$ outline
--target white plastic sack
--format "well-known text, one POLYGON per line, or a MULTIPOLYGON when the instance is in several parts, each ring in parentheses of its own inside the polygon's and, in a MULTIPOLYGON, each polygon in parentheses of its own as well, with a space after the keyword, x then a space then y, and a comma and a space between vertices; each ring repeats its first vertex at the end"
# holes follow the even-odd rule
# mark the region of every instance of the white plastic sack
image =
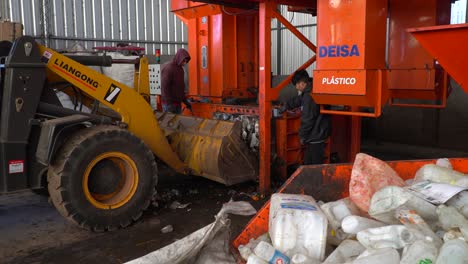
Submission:
POLYGON ((257 212, 248 202, 233 202, 231 201, 223 205, 219 213, 215 217, 216 219, 213 223, 202 228, 180 240, 177 241, 165 247, 134 260, 127 262, 127 264, 150 264, 154 263, 163 264, 176 264, 180 263, 187 264, 193 264, 202 263, 206 264, 231 263, 235 263, 234 259, 230 256, 226 246, 229 240, 228 234, 230 222, 226 214, 248 215, 252 215, 257 212), (219 239, 224 240, 224 244, 218 241, 219 239), (215 236, 222 230, 219 236, 215 236), (203 247, 204 251, 200 253, 203 247))
MULTIPOLYGON (((134 88, 134 82, 135 64, 114 64, 110 67, 102 67, 102 71, 106 76, 123 84, 131 88, 134 88)), ((125 59, 129 60, 138 58, 138 56, 126 56, 120 53, 110 52, 105 54, 110 56, 114 59, 125 59)))
POLYGON ((72 101, 69 95, 63 92, 57 92, 56 94, 60 102, 64 108, 66 108, 79 111, 81 108, 81 112, 87 113, 91 113, 91 109, 89 109, 86 105, 82 105, 82 104, 83 103, 79 102, 75 105, 72 101))

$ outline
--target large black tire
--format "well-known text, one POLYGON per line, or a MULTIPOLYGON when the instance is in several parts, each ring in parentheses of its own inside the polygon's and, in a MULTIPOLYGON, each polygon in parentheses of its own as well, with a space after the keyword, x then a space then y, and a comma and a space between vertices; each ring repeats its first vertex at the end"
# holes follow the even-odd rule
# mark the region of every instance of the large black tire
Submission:
POLYGON ((48 188, 52 202, 60 213, 73 222, 87 229, 97 232, 116 229, 127 226, 138 219, 149 205, 155 194, 155 187, 157 183, 157 167, 153 154, 144 142, 126 130, 120 129, 114 126, 95 126, 83 129, 71 136, 57 154, 48 171, 48 188), (108 189, 113 185, 114 191, 95 195, 96 190, 103 186, 108 189), (103 166, 108 169, 99 174, 100 170, 103 166), (95 178, 99 180, 101 185, 93 183, 95 178), (113 183, 111 179, 119 179, 113 183), (110 167, 108 163, 115 164, 110 167))

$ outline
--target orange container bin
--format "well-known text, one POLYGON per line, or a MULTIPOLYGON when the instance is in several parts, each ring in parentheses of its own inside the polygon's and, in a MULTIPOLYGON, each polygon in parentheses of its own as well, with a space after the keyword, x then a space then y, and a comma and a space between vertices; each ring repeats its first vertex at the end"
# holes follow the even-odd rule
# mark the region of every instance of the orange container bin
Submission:
MULTIPOLYGON (((327 202, 337 200, 349 196, 349 183, 353 164, 332 164, 326 165, 303 166, 299 168, 279 190, 280 193, 303 194, 312 195, 317 201, 321 200, 327 202)), ((269 212, 270 202, 267 202, 252 219, 238 237, 232 242, 231 249, 238 263, 246 263, 243 262, 237 249, 239 245, 247 244, 251 238, 256 238, 268 231, 269 212)), ((412 161, 393 161, 388 163, 404 180, 413 178, 417 170, 426 164, 435 164, 436 160, 414 160, 412 161)), ((449 159, 452 164, 454 169, 464 173, 468 173, 468 158, 454 158, 449 159)))

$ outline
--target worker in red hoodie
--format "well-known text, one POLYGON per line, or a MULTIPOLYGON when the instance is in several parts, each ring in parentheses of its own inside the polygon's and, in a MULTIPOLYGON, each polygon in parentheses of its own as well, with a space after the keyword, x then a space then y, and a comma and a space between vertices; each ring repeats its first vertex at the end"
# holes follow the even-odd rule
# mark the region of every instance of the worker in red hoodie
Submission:
POLYGON ((177 52, 173 60, 164 64, 161 71, 161 95, 162 107, 164 112, 170 112, 176 114, 180 114, 182 110, 181 106, 183 102, 190 111, 191 109, 191 105, 188 101, 185 96, 185 84, 184 71, 183 67, 189 62, 191 58, 189 54, 186 50, 181 48, 177 52))

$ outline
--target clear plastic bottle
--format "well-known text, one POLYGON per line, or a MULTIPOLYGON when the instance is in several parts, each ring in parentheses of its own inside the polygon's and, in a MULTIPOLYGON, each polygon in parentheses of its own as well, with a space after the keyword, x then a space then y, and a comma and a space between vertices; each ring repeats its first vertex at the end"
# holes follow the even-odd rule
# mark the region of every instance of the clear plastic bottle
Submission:
POLYGON ((450 240, 444 243, 440 250, 439 255, 435 263, 438 264, 468 264, 468 245, 465 241, 458 239, 453 239, 455 240, 450 240))
POLYGON ((348 216, 343 219, 342 224, 342 228, 345 233, 352 234, 356 234, 361 231, 366 229, 380 227, 385 226, 385 224, 381 222, 371 219, 363 217, 352 215, 353 216, 348 216))
POLYGON ((409 230, 416 230, 422 234, 426 239, 434 244, 436 248, 442 247, 443 242, 433 231, 427 223, 415 211, 403 208, 396 210, 396 216, 402 224, 406 226, 409 230))
POLYGON ((437 166, 444 167, 449 169, 453 169, 453 167, 449 159, 445 158, 439 158, 438 160, 437 158, 436 164, 437 166))
POLYGON ((252 253, 253 255, 253 251, 260 241, 264 241, 270 243, 271 245, 271 241, 269 237, 268 233, 266 233, 260 236, 256 239, 251 238, 249 242, 245 245, 240 245, 238 248, 239 252, 241 256, 244 260, 247 260, 252 253))
POLYGON ((284 254, 277 250, 271 245, 266 242, 262 241, 255 247, 254 251, 255 255, 266 261, 271 264, 278 264, 276 263, 289 264, 290 262, 290 258, 284 254))
POLYGON ((326 217, 320 209, 313 198, 309 196, 277 193, 272 195, 269 217, 269 233, 273 244, 276 249, 291 257, 295 254, 301 254, 316 259, 323 260, 325 250, 328 222, 326 217))
POLYGON ((295 254, 291 259, 291 264, 320 264, 320 261, 318 260, 313 259, 301 254, 295 254))
POLYGON ((454 228, 459 228, 464 237, 465 240, 468 241, 468 220, 462 215, 453 207, 449 207, 444 205, 441 205, 437 207, 437 213, 439 216, 439 221, 443 229, 447 231, 454 228))
POLYGON ((342 220, 347 216, 354 215, 360 215, 360 212, 356 205, 348 198, 344 198, 337 201, 327 203, 322 205, 321 208, 323 212, 327 217, 329 221, 329 225, 335 230, 340 228, 342 220))
POLYGON ((326 264, 343 263, 350 261, 354 258, 358 256, 363 252, 365 251, 365 247, 358 242, 354 240, 344 240, 327 258, 322 264, 326 264))
POLYGON ((390 225, 386 226, 377 228, 373 228, 361 231, 357 234, 357 238, 360 243, 369 249, 377 249, 390 247, 392 248, 399 249, 409 245, 415 242, 420 237, 411 230, 402 225, 390 225))
POLYGON ((400 256, 397 250, 393 248, 384 248, 380 249, 368 249, 365 251, 355 259, 352 263, 355 264, 377 264, 375 263, 382 264, 399 264, 400 260, 400 256))
POLYGON ((424 180, 428 180, 433 182, 444 183, 461 186, 464 187, 468 187, 468 177, 464 174, 460 172, 453 170, 449 168, 438 166, 434 164, 428 164, 421 167, 416 173, 414 178, 415 182, 419 182, 424 180))
POLYGON ((268 262, 259 257, 254 254, 253 254, 249 255, 249 256, 247 260, 247 263, 245 264, 268 264, 268 262))
POLYGON ((464 217, 468 219, 468 191, 463 191, 456 195, 446 202, 446 205, 449 206, 455 207, 464 217))
POLYGON ((460 239, 465 241, 465 240, 462 233, 456 229, 452 229, 444 233, 443 237, 443 241, 446 242, 450 240, 456 239, 460 239))
POLYGON ((407 247, 405 247, 400 264, 410 264, 431 263, 435 263, 438 255, 438 249, 432 242, 421 240, 419 240, 407 247))
POLYGON ((403 188, 396 186, 387 186, 375 193, 371 200, 369 211, 370 216, 385 223, 392 224, 398 224, 399 222, 395 216, 395 210, 403 207, 415 211, 428 222, 436 222, 438 218, 436 212, 436 206, 414 195, 403 188))

